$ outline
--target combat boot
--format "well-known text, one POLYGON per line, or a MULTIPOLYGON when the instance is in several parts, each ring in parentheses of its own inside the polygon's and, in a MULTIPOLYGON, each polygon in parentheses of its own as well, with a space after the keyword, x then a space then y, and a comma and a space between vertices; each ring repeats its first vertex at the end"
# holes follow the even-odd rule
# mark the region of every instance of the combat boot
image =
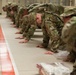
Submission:
POLYGON ((70 56, 70 54, 62 61, 69 62, 75 62, 75 59, 74 58, 70 56))
POLYGON ((69 62, 75 62, 75 60, 76 56, 74 55, 76 55, 74 51, 71 51, 70 54, 68 54, 67 58, 62 61, 69 62))

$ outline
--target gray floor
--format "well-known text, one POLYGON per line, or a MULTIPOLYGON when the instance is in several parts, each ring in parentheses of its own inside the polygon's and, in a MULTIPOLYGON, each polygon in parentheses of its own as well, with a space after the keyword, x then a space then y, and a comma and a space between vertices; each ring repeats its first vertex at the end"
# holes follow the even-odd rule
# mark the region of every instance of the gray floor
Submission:
MULTIPOLYGON (((3 29, 5 36, 6 39, 9 47, 10 49, 10 51, 12 55, 12 62, 13 62, 15 66, 13 67, 15 67, 16 75, 19 75, 17 74, 22 75, 38 75, 38 68, 36 66, 37 63, 43 63, 41 62, 49 63, 54 62, 58 62, 61 60, 57 60, 55 56, 53 55, 46 55, 43 53, 47 51, 46 50, 41 48, 38 48, 36 47, 37 45, 42 43, 42 33, 40 31, 42 30, 38 31, 38 29, 35 33, 35 35, 28 43, 20 44, 19 42, 20 40, 19 39, 15 39, 16 37, 21 36, 20 34, 16 34, 14 33, 18 31, 18 29, 11 27, 13 26, 9 24, 11 24, 11 21, 3 16, 0 16, 0 23, 3 29)), ((71 69, 72 69, 72 64, 70 63, 66 63, 64 61, 64 65, 65 64, 71 69)))

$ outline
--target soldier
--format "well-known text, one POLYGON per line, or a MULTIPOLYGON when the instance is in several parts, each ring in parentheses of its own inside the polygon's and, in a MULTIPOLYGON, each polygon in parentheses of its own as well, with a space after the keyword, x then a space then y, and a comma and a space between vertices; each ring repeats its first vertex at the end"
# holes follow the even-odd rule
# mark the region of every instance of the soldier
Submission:
POLYGON ((28 11, 32 9, 34 7, 38 5, 39 5, 39 3, 36 3, 32 4, 30 6, 21 8, 20 9, 18 13, 16 25, 16 27, 20 27, 21 29, 22 25, 21 27, 22 21, 27 17, 25 15, 29 14, 28 11), (24 18, 23 19, 23 17, 24 17, 24 18))
POLYGON ((14 13, 12 15, 12 19, 14 25, 16 23, 16 19, 18 11, 18 5, 15 3, 13 3, 12 6, 12 11, 10 12, 14 13))
POLYGON ((62 30, 63 24, 63 23, 60 17, 54 13, 46 12, 45 13, 45 14, 43 18, 45 18, 43 21, 42 27, 43 35, 43 43, 37 47, 44 48, 42 47, 46 48, 49 47, 49 51, 50 50, 54 52, 57 52, 58 47, 59 48, 61 41, 61 37, 60 39, 61 34, 60 31, 62 30))
MULTIPOLYGON (((33 35, 35 31, 35 29, 38 29, 36 28, 40 26, 41 20, 42 19, 37 16, 41 16, 41 14, 33 12, 28 15, 26 15, 24 20, 22 24, 23 26, 23 27, 20 33, 23 33, 23 37, 26 37, 25 41, 23 41, 23 43, 27 41, 29 41, 29 40, 33 35), (40 20, 37 19, 39 18, 40 20), (39 25, 39 26, 38 26, 38 25, 39 25)), ((43 9, 43 8, 42 7, 42 9, 43 9)))
MULTIPOLYGON (((64 7, 63 6, 56 6, 51 4, 47 4, 46 2, 45 4, 40 4, 34 7, 28 11, 29 13, 35 12, 35 13, 38 12, 38 10, 40 10, 41 8, 44 8, 50 12, 52 11, 53 13, 55 12, 60 15, 62 13, 64 12, 64 7), (39 8, 40 8, 40 9, 39 8)), ((27 18, 25 17, 25 18, 27 18)), ((24 29, 24 27, 23 28, 24 29)), ((22 32, 21 32, 22 33, 22 32)))
POLYGON ((47 11, 53 12, 59 14, 59 15, 63 13, 64 11, 64 7, 60 5, 54 5, 50 3, 42 3, 44 4, 40 4, 34 7, 27 12, 29 12, 36 11, 34 10, 40 8, 38 7, 42 7, 46 8, 47 11))
POLYGON ((2 9, 5 13, 7 10, 7 5, 6 5, 2 7, 2 9))
MULTIPOLYGON (((43 31, 43 34, 44 34, 43 47, 47 47, 49 43, 49 41, 51 39, 51 43, 50 44, 51 44, 51 47, 50 47, 52 51, 56 52, 56 50, 59 47, 60 41, 61 39, 59 37, 62 34, 60 32, 61 32, 62 27, 64 26, 62 25, 62 21, 60 18, 57 14, 54 14, 54 13, 47 13, 45 14, 45 18, 42 17, 41 20, 42 21, 40 25, 43 31), (49 16, 51 16, 49 17, 49 16), (44 24, 44 23, 46 23, 44 24), (46 22, 45 22, 46 21, 46 22), (50 29, 49 28, 50 28, 50 29), (55 33, 55 34, 54 34, 55 33)), ((25 29, 25 31, 28 29, 29 29, 29 31, 25 32, 26 40, 25 41, 22 41, 23 44, 24 42, 28 42, 29 40, 32 36, 36 28, 36 26, 38 23, 37 22, 35 26, 29 27, 30 26, 30 24, 24 27, 23 27, 25 29), (27 27, 26 29, 25 27, 27 27)), ((28 18, 29 21, 30 17, 28 18)), ((44 12, 45 9, 42 12, 44 12)), ((42 8, 41 6, 40 8, 42 8)), ((41 13, 41 11, 39 11, 41 13)), ((34 21, 32 21, 33 23, 34 21)), ((39 47, 41 47, 40 45, 39 47)), ((30 23, 30 22, 29 22, 30 23)), ((23 31, 22 31, 23 32, 23 31)))
POLYGON ((6 10, 7 14, 7 17, 10 17, 11 13, 11 7, 12 3, 10 2, 8 2, 7 7, 7 12, 6 10))
POLYGON ((28 14, 28 12, 27 8, 21 7, 20 6, 16 19, 16 26, 14 27, 20 28, 23 20, 24 18, 23 17, 28 14))
MULTIPOLYGON (((43 43, 42 46, 41 45, 37 47, 45 47, 45 48, 48 47, 50 39, 51 40, 51 42, 49 47, 51 51, 53 51, 53 52, 57 52, 57 49, 60 46, 60 43, 61 43, 61 39, 60 39, 61 33, 60 32, 63 26, 62 20, 60 19, 60 17, 57 15, 54 14, 54 13, 46 12, 45 15, 43 14, 44 16, 42 16, 42 18, 41 18, 41 22, 39 20, 38 23, 36 23, 36 25, 39 24, 39 22, 42 23, 40 24, 41 27, 43 32, 43 36, 44 38, 43 38, 43 43)), ((28 32, 26 32, 26 40, 25 41, 22 41, 22 44, 23 42, 28 42, 31 37, 33 34, 36 28, 36 26, 31 26, 31 27, 28 32), (30 35, 31 33, 32 35, 30 35)), ((28 25, 27 25, 28 26, 28 25)), ((29 28, 29 27, 28 27, 29 28)))
POLYGON ((76 8, 69 10, 64 13, 63 16, 63 17, 67 18, 66 22, 62 30, 62 39, 66 44, 67 49, 69 52, 69 54, 65 60, 66 61, 75 62, 73 66, 73 70, 70 75, 76 75, 76 8))
MULTIPOLYGON (((46 4, 40 4, 34 7, 28 11, 29 13, 32 12, 37 12, 39 8, 44 8, 49 11, 52 12, 50 11, 55 12, 60 15, 60 14, 64 12, 64 7, 62 6, 57 6, 50 4, 44 3, 46 4)), ((23 28, 24 28, 24 27, 23 26, 23 28)))

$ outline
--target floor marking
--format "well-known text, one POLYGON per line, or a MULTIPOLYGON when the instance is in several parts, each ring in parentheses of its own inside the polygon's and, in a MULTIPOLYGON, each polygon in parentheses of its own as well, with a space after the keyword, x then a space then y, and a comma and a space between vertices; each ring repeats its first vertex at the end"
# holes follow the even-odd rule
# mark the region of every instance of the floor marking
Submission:
POLYGON ((1 68, 2 72, 1 70, 2 74, 3 75, 15 75, 14 69, 12 63, 11 59, 10 58, 9 52, 7 47, 8 47, 5 41, 5 39, 0 25, 0 56, 1 64, 1 68))

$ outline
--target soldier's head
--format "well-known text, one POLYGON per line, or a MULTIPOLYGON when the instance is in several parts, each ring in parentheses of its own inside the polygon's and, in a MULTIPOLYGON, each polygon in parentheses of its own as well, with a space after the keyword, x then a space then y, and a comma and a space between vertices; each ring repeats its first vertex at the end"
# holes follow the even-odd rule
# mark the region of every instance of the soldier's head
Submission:
POLYGON ((69 10, 68 10, 62 14, 61 15, 62 19, 63 17, 64 22, 66 22, 74 16, 76 16, 76 8, 74 8, 69 10))

